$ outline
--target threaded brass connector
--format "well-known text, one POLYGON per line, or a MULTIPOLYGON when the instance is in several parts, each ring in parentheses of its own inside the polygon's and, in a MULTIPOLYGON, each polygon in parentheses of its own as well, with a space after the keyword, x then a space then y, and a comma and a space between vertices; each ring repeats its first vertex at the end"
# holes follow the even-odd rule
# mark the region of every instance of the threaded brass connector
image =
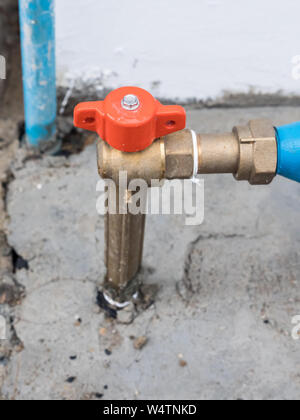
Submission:
POLYGON ((248 180, 251 185, 263 185, 271 183, 276 174, 277 164, 277 145, 275 129, 269 120, 251 120, 247 126, 241 126, 235 127, 233 131, 237 136, 239 144, 239 162, 237 171, 234 175, 237 180, 248 180))

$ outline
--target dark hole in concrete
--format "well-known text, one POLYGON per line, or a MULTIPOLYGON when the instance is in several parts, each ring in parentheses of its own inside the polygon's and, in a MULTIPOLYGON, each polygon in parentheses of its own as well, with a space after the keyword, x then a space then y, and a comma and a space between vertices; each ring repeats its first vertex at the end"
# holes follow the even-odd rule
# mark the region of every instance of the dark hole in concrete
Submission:
POLYGON ((29 264, 27 260, 26 260, 15 251, 15 249, 12 249, 12 257, 13 269, 13 273, 16 273, 16 271, 23 269, 29 270, 29 264))
POLYGON ((9 361, 9 358, 5 356, 1 356, 3 357, 0 357, 0 365, 4 366, 8 366, 7 365, 9 361))
POLYGON ((20 143, 22 143, 24 141, 25 135, 25 121, 22 121, 18 122, 18 138, 20 143))
POLYGON ((62 136, 59 132, 58 134, 61 139, 61 149, 54 155, 57 156, 61 156, 68 157, 72 155, 73 154, 77 154, 81 152, 84 148, 85 144, 84 142, 85 138, 84 137, 77 129, 73 127, 67 134, 63 135, 62 136))
MULTIPOLYGON (((85 148, 87 146, 95 141, 96 137, 93 133, 86 132, 82 133, 76 127, 72 127, 71 129, 66 132, 63 132, 58 123, 57 130, 57 136, 61 141, 61 146, 60 150, 55 153, 55 156, 63 156, 67 158, 74 154, 78 154, 82 152, 85 148)), ((25 138, 25 121, 18 122, 18 137, 20 145, 24 144, 25 138)), ((41 158, 40 153, 33 157, 37 159, 41 158)), ((28 159, 27 157, 26 161, 31 160, 32 156, 28 159)))
POLYGON ((69 377, 66 381, 67 383, 71 383, 76 382, 74 381, 78 378, 74 377, 69 377))
POLYGON ((94 143, 96 139, 96 135, 94 133, 86 132, 82 132, 75 127, 73 127, 67 132, 63 132, 58 124, 58 136, 61 141, 61 149, 54 156, 63 156, 67 158, 72 155, 81 153, 87 146, 94 143))
POLYGON ((103 294, 100 290, 98 290, 96 300, 97 305, 105 312, 108 317, 115 319, 117 319, 117 311, 110 306, 106 300, 103 294))

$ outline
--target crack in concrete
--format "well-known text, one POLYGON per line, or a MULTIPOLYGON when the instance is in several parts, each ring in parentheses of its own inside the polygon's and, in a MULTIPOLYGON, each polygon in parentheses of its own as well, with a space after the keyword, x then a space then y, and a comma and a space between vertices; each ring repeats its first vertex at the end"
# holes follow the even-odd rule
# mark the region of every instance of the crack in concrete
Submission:
POLYGON ((20 265, 21 258, 10 245, 7 238, 5 230, 6 221, 8 220, 7 201, 9 186, 14 179, 13 175, 10 169, 10 165, 14 158, 14 151, 15 135, 12 122, 1 120, 0 123, 2 141, 0 164, 0 314, 6 321, 6 327, 7 339, 0 341, 0 399, 4 399, 1 391, 9 367, 9 363, 13 353, 22 351, 24 347, 16 332, 15 325, 15 306, 20 305, 25 295, 25 288, 19 284, 14 275, 20 265))

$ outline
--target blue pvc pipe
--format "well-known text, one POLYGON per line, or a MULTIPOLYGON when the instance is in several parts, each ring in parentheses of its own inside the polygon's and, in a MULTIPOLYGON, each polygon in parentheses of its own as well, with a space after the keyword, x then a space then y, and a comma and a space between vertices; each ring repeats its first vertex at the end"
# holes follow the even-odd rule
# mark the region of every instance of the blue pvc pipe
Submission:
POLYGON ((46 142, 55 142, 56 132, 56 113, 57 109, 56 100, 56 81, 55 58, 55 43, 54 0, 19 0, 20 25, 23 75, 23 82, 25 113, 26 137, 29 146, 45 148, 46 142))
POLYGON ((295 181, 300 182, 300 122, 276 128, 277 135, 278 151, 278 160, 277 173, 287 178, 295 181))

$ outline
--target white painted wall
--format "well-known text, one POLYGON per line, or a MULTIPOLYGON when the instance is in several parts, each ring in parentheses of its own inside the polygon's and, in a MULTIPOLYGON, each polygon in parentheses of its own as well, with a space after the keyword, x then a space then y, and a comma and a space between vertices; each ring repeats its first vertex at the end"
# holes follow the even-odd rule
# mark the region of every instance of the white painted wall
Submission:
POLYGON ((76 83, 80 83, 81 78, 98 86, 112 88, 124 85, 137 85, 148 89, 157 96, 161 97, 186 99, 191 98, 203 99, 221 96, 224 90, 235 92, 248 92, 252 89, 265 93, 275 93, 281 90, 285 93, 300 94, 300 69, 298 81, 292 78, 292 58, 300 53, 300 0, 56 0, 57 30, 57 58, 59 83, 64 86, 71 79, 76 78, 76 83))

